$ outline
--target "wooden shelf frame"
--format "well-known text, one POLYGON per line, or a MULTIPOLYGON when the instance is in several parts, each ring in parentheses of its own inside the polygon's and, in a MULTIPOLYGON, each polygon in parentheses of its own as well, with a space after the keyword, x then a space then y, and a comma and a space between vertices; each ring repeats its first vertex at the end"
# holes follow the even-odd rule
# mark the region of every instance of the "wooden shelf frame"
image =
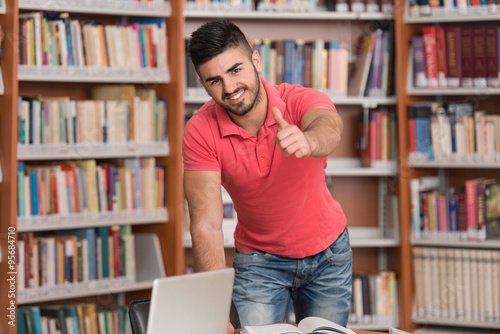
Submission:
POLYGON ((409 158, 407 124, 407 106, 413 103, 445 96, 491 96, 500 95, 500 89, 495 88, 473 89, 458 88, 454 89, 419 89, 413 86, 411 37, 421 35, 421 29, 422 25, 449 23, 500 21, 500 14, 478 15, 471 13, 464 15, 439 15, 420 17, 410 17, 408 11, 408 0, 396 0, 395 28, 396 32, 396 56, 397 80, 398 86, 406 88, 398 90, 398 116, 400 184, 399 193, 401 211, 400 215, 402 240, 399 254, 401 270, 400 285, 400 292, 404 297, 400 306, 402 317, 401 329, 412 332, 422 325, 454 326, 484 328, 498 328, 494 325, 474 322, 466 323, 455 321, 443 321, 439 319, 419 319, 413 315, 413 289, 412 246, 429 246, 498 249, 493 242, 466 242, 442 240, 411 240, 411 206, 409 181, 413 178, 439 173, 444 169, 455 169, 457 173, 466 178, 467 169, 483 169, 493 171, 498 168, 498 163, 488 163, 472 162, 468 163, 447 161, 431 162, 413 161, 409 158))
MULTIPOLYGON (((75 96, 82 99, 89 98, 84 91, 90 84, 127 82, 154 87, 158 96, 168 99, 168 119, 167 126, 168 146, 160 151, 143 152, 132 156, 157 156, 157 162, 166 165, 166 212, 162 221, 133 221, 133 234, 142 233, 152 233, 158 236, 166 275, 179 275, 184 273, 182 164, 181 145, 184 122, 183 81, 184 56, 182 50, 184 46, 183 32, 184 26, 183 7, 185 1, 174 1, 162 10, 157 8, 127 9, 113 5, 109 8, 97 8, 90 6, 74 6, 82 1, 57 2, 58 7, 50 7, 50 11, 73 12, 84 16, 88 14, 108 16, 165 17, 167 21, 169 71, 147 71, 136 76, 112 78, 96 75, 78 76, 69 69, 66 75, 59 76, 61 69, 55 69, 57 76, 44 76, 19 73, 18 58, 18 39, 14 37, 19 35, 19 11, 38 10, 49 10, 37 1, 23 2, 19 4, 17 0, 7 0, 1 10, 5 9, 5 14, 0 16, 0 24, 6 35, 1 63, 4 85, 4 94, 0 96, 0 160, 4 179, 0 184, 0 211, 2 215, 0 222, 0 248, 2 256, 0 271, 4 273, 15 271, 7 267, 7 231, 15 230, 14 238, 18 239, 17 212, 17 164, 18 158, 17 135, 17 103, 19 95, 36 93, 38 89, 45 91, 54 83, 59 91, 54 94, 75 96), (73 82, 67 88, 60 82, 73 82), (37 82, 45 82, 41 86, 37 82), (80 85, 85 89, 78 89, 80 85)), ((8 284, 0 284, 0 315, 3 319, 7 318, 9 306, 13 303, 18 304, 16 299, 8 298, 9 288, 8 284)), ((146 282, 106 291, 116 293, 134 291, 130 296, 135 299, 137 295, 135 291, 144 290, 142 296, 146 297, 152 282, 146 282)), ((3 320, 0 324, 0 333, 15 334, 17 329, 3 320)), ((71 157, 60 153, 55 153, 51 158, 66 159, 71 157)), ((37 302, 37 299, 21 300, 21 304, 37 302)), ((20 231, 32 231, 38 228, 27 228, 20 226, 20 231)), ((19 157, 27 160, 31 159, 21 151, 19 157)), ((123 152, 118 154, 126 157, 131 155, 123 152)), ((92 295, 100 293, 92 290, 92 295)), ((52 6, 56 3, 50 2, 52 6)))
POLYGON ((54 1, 23 0, 19 0, 19 9, 22 10, 48 11, 53 12, 60 12, 81 13, 99 15, 118 15, 129 16, 152 17, 168 17, 172 14, 171 9, 170 2, 161 3, 128 1, 109 1, 90 0, 84 1, 66 0, 58 2, 54 1))
POLYGON ((230 19, 248 19, 261 20, 265 19, 282 20, 344 20, 348 21, 361 20, 394 20, 394 15, 390 13, 384 13, 380 12, 376 13, 365 12, 361 13, 351 12, 345 12, 327 11, 326 8, 318 8, 318 10, 307 12, 286 12, 264 11, 256 11, 230 10, 226 11, 218 10, 194 10, 186 9, 184 13, 186 18, 203 18, 210 19, 224 17, 230 19))

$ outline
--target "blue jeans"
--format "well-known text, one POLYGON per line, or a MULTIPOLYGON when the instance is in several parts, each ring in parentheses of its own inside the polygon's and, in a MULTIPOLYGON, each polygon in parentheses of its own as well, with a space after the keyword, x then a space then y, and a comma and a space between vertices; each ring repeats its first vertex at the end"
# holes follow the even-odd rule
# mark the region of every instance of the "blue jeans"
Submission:
POLYGON ((239 316, 242 327, 248 325, 259 325, 280 322, 284 322, 290 298, 293 302, 297 322, 306 317, 311 316, 323 317, 343 326, 347 325, 352 295, 352 255, 347 228, 333 244, 323 251, 315 255, 300 259, 290 259, 259 251, 243 253, 236 250, 234 265, 236 273, 233 292, 233 301, 239 316))

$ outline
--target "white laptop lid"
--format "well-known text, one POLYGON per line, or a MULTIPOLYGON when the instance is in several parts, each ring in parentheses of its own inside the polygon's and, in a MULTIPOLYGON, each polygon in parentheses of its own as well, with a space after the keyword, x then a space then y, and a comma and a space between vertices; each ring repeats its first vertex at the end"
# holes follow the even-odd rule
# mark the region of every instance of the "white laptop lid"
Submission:
POLYGON ((220 334, 225 333, 229 317, 235 272, 233 268, 155 279, 153 284, 151 302, 148 321, 147 334, 170 334, 187 333, 220 334))

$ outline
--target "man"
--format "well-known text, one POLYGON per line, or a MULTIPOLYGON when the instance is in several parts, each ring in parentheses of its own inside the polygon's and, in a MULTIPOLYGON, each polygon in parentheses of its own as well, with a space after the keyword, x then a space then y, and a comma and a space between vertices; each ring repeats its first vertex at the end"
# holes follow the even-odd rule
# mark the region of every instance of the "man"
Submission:
MULTIPOLYGON (((216 20, 203 25, 190 36, 189 54, 202 84, 212 98, 190 120, 186 126, 183 140, 184 176, 184 188, 189 208, 195 267, 197 271, 215 270, 226 267, 222 231, 223 209, 221 195, 221 185, 225 187, 232 199, 239 220, 234 235, 236 248, 234 265, 236 273, 233 298, 242 326, 264 324, 284 321, 289 300, 293 299, 297 321, 308 316, 320 316, 346 326, 351 299, 352 254, 346 227, 346 219, 340 205, 331 196, 324 181, 327 156, 340 144, 343 124, 330 99, 325 95, 313 89, 285 84, 274 86, 258 75, 263 66, 259 53, 252 50, 245 36, 237 26, 226 20, 216 20)), ((233 329, 228 324, 228 334, 233 329)))

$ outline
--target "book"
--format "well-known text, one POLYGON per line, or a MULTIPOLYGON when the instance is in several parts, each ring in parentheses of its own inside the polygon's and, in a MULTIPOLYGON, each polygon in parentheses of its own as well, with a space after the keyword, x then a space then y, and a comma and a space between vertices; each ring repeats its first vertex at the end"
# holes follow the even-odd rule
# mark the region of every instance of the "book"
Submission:
POLYGON ((498 75, 498 38, 497 27, 487 26, 485 34, 486 56, 486 61, 487 83, 488 87, 499 87, 500 83, 498 75))
POLYGON ((413 55, 413 70, 414 80, 413 84, 418 88, 427 88, 427 77, 425 63, 425 57, 423 37, 421 36, 414 36, 411 40, 412 49, 413 55))
POLYGON ((446 51, 447 77, 447 84, 449 88, 456 88, 461 86, 462 70, 462 63, 461 36, 461 32, 460 27, 456 26, 448 26, 443 29, 445 29, 446 51))
POLYGON ((500 238, 500 180, 495 182, 487 183, 485 186, 485 219, 486 235, 486 239, 496 239, 500 238))
POLYGON ((434 190, 438 189, 440 185, 439 177, 435 176, 424 176, 422 177, 414 178, 410 180, 411 215, 412 215, 411 222, 412 220, 412 235, 414 239, 419 239, 423 230, 422 213, 421 203, 420 198, 421 193, 425 191, 434 190))
POLYGON ((377 97, 382 96, 382 71, 384 51, 384 32, 380 29, 375 30, 375 40, 373 50, 372 63, 370 69, 370 73, 369 82, 367 83, 368 89, 368 96, 373 97, 377 97))
POLYGON ((473 83, 474 87, 483 88, 487 87, 487 80, 488 72, 487 74, 486 36, 486 30, 485 26, 478 26, 472 28, 473 58, 473 70, 474 74, 473 79, 473 83))
POLYGON ((474 47, 473 42, 473 27, 461 27, 461 35, 462 57, 462 87, 467 88, 473 88, 474 84, 474 58, 473 51, 474 47))
POLYGON ((424 26, 422 29, 423 42, 424 48, 424 55, 426 72, 427 82, 427 88, 439 88, 438 75, 438 60, 436 44, 436 26, 424 26))
POLYGON ((350 78, 348 86, 348 96, 358 96, 360 97, 365 96, 365 91, 371 66, 374 48, 376 32, 360 37, 360 52, 357 58, 355 66, 351 77, 350 78))
POLYGON ((297 326, 292 324, 280 323, 266 325, 252 326, 247 326, 243 327, 240 333, 245 334, 291 334, 295 333, 299 334, 310 333, 333 333, 356 334, 353 331, 326 319, 318 317, 311 317, 313 316, 302 319, 297 326))

